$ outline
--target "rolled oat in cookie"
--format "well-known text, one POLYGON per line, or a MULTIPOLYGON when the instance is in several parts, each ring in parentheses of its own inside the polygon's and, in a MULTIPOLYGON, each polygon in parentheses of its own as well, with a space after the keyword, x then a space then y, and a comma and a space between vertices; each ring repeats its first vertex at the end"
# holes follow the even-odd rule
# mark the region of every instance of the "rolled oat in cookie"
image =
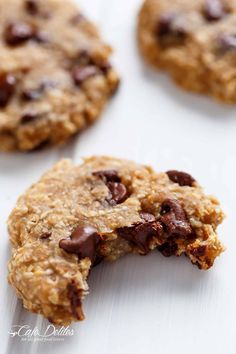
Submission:
POLYGON ((72 136, 86 128, 98 119, 105 105, 118 88, 119 80, 117 73, 110 65, 111 47, 103 42, 95 26, 85 17, 71 0, 0 0, 0 12, 1 16, 0 31, 0 150, 10 151, 15 150, 33 150, 45 144, 51 145, 64 143, 72 136))
POLYGON ((138 41, 140 50, 145 59, 153 66, 167 71, 178 85, 187 90, 212 96, 219 101, 229 104, 236 103, 236 25, 236 0, 174 0, 170 1, 162 0, 145 0, 140 12, 138 22, 138 41))
POLYGON ((12 255, 9 265, 9 281, 27 309, 43 315, 55 324, 64 325, 84 318, 82 302, 88 291, 87 279, 91 268, 102 261, 114 261, 125 254, 132 253, 145 255, 156 248, 165 256, 186 254, 190 261, 201 269, 207 269, 212 266, 216 257, 220 255, 224 248, 217 236, 216 230, 224 216, 218 202, 214 197, 206 196, 198 183, 189 174, 173 170, 166 173, 156 173, 151 167, 140 165, 130 161, 101 156, 86 159, 82 165, 76 166, 69 160, 60 161, 18 199, 16 206, 10 215, 8 223, 12 249, 12 255))

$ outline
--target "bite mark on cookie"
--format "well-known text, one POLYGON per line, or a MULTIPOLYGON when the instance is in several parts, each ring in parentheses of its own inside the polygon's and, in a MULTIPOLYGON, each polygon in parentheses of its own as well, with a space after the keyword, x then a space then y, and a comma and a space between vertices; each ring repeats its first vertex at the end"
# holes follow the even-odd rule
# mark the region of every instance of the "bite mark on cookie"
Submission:
POLYGON ((168 257, 172 256, 177 254, 178 248, 178 244, 171 240, 169 241, 168 241, 159 246, 158 249, 162 254, 163 256, 168 257))
POLYGON ((83 320, 84 318, 84 314, 82 310, 81 295, 81 290, 79 289, 78 288, 76 283, 73 279, 67 286, 68 297, 70 301, 71 309, 71 311, 74 317, 78 320, 83 320))
POLYGON ((151 250, 150 246, 153 239, 160 237, 163 231, 161 223, 157 221, 155 221, 155 217, 150 214, 145 213, 144 217, 144 221, 135 224, 131 226, 118 229, 117 230, 118 235, 126 240, 128 240, 131 244, 135 245, 142 254, 147 254, 151 250))

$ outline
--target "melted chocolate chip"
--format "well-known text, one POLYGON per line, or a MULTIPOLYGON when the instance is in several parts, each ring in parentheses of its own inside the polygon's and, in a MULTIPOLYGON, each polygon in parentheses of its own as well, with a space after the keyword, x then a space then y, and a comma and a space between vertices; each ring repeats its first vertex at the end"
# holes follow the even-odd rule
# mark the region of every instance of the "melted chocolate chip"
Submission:
POLYGON ((156 34, 159 40, 160 39, 166 37, 174 37, 174 39, 182 39, 186 36, 187 32, 186 30, 186 26, 182 19, 180 20, 178 16, 178 14, 171 12, 166 12, 161 15, 156 29, 156 34))
POLYGON ((59 243, 59 247, 63 249, 65 251, 69 253, 74 253, 78 255, 79 259, 82 259, 87 257, 91 260, 92 264, 95 260, 96 256, 96 249, 101 239, 101 238, 97 231, 94 227, 88 226, 78 226, 73 232, 70 237, 70 238, 65 239, 61 239, 59 243))
POLYGON ((192 176, 187 173, 179 171, 173 170, 171 170, 166 172, 170 180, 174 182, 179 184, 181 186, 193 186, 195 180, 192 176))
POLYGON ((205 245, 201 245, 203 246, 200 246, 197 248, 191 251, 192 255, 196 257, 203 257, 205 255, 206 249, 207 247, 205 245))
POLYGON ((107 198, 107 201, 112 205, 120 204, 121 203, 125 201, 128 197, 128 193, 127 189, 124 184, 116 182, 107 182, 106 184, 110 192, 107 198))
POLYGON ((92 266, 94 267, 98 265, 104 260, 104 256, 97 254, 94 262, 92 266))
POLYGON ((220 35, 217 40, 218 40, 219 49, 224 53, 225 53, 232 50, 235 51, 236 49, 236 34, 225 33, 225 34, 220 35))
POLYGON ((34 38, 36 34, 35 28, 29 24, 24 22, 15 22, 8 25, 5 31, 5 40, 8 45, 14 46, 19 45, 26 41, 34 38))
POLYGON ((178 250, 178 246, 175 242, 171 241, 170 242, 166 242, 162 244, 162 245, 158 247, 158 249, 165 257, 169 257, 173 255, 177 255, 176 254, 178 250))
POLYGON ((118 172, 115 170, 103 170, 101 171, 92 172, 94 176, 97 176, 102 179, 107 186, 110 192, 107 198, 106 199, 109 203, 109 204, 114 206, 123 202, 127 199, 129 195, 128 191, 126 187, 122 182, 121 184, 121 179, 118 175, 118 172))
POLYGON ((16 78, 11 74, 2 74, 0 77, 0 108, 4 108, 8 103, 14 93, 16 85, 16 78))
POLYGON ((115 170, 103 170, 94 172, 93 171, 93 175, 96 176, 97 176, 102 179, 105 183, 110 182, 121 182, 121 180, 119 176, 118 177, 118 172, 115 170))
POLYGON ((25 10, 31 15, 35 15, 37 14, 39 9, 38 8, 38 1, 36 0, 25 0, 25 10))
POLYGON ((40 117, 41 116, 37 113, 35 113, 31 112, 33 113, 25 113, 21 118, 21 123, 22 125, 30 123, 34 121, 40 117))
POLYGON ((188 221, 187 220, 185 213, 182 207, 179 202, 175 199, 168 198, 162 203, 160 223, 161 222, 168 237, 181 237, 186 238, 192 236, 192 229, 188 221))
POLYGON ((67 286, 67 290, 69 301, 70 299, 71 311, 73 315, 73 316, 79 320, 83 320, 84 319, 84 315, 81 306, 81 290, 79 289, 78 288, 75 281, 73 279, 67 286))
POLYGON ((162 225, 157 221, 153 221, 155 222, 141 222, 134 225, 130 227, 126 227, 117 229, 117 232, 119 236, 127 240, 132 244, 138 247, 138 248, 143 254, 147 254, 150 250, 150 242, 151 242, 153 238, 158 237, 162 234, 162 225))
POLYGON ((222 0, 206 0, 205 3, 204 12, 205 18, 209 21, 218 21, 222 19, 226 14, 222 0))
POLYGON ((76 66, 72 71, 72 77, 76 86, 79 86, 85 81, 89 78, 90 78, 94 76, 98 73, 98 70, 96 66, 92 65, 89 65, 84 67, 76 66))

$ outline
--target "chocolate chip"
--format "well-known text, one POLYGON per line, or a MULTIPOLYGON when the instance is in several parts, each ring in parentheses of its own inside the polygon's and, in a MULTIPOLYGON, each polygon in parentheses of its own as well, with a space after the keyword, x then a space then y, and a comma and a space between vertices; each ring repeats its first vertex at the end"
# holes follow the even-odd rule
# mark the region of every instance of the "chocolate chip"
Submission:
POLYGON ((27 12, 31 15, 36 15, 38 12, 38 1, 36 0, 25 0, 25 8, 27 12))
POLYGON ((104 256, 97 254, 94 262, 92 266, 94 267, 98 265, 104 260, 104 256))
POLYGON ((222 0, 205 0, 204 12, 205 18, 209 21, 218 21, 222 19, 226 14, 222 0))
POLYGON ((75 85, 79 86, 85 81, 89 78, 93 77, 94 76, 98 73, 98 70, 96 66, 92 65, 89 65, 84 67, 76 66, 72 71, 72 77, 74 81, 75 85))
POLYGON ((107 186, 110 192, 107 198, 106 199, 109 203, 109 204, 115 206, 113 205, 119 204, 125 201, 128 197, 128 191, 126 187, 122 182, 121 184, 121 179, 118 175, 118 172, 115 170, 103 170, 94 172, 93 171, 93 175, 98 177, 102 179, 107 186))
POLYGON ((40 151, 49 146, 50 142, 50 138, 48 137, 46 138, 45 139, 41 141, 32 148, 29 152, 29 153, 37 151, 40 151))
POLYGON ((99 66, 99 67, 104 74, 106 75, 109 71, 110 70, 112 69, 112 65, 108 62, 103 62, 105 63, 101 63, 99 66))
POLYGON ((173 255, 177 255, 176 254, 178 250, 178 246, 175 242, 171 241, 170 242, 166 242, 162 244, 162 245, 158 247, 158 249, 165 257, 169 257, 173 255))
POLYGON ((73 316, 79 320, 83 320, 84 318, 84 316, 81 305, 81 291, 82 290, 78 289, 76 282, 73 280, 67 285, 67 289, 68 297, 70 301, 71 309, 73 316))
POLYGON ((107 201, 112 205, 120 204, 121 203, 125 201, 128 197, 128 193, 127 189, 124 184, 117 182, 107 182, 106 184, 110 192, 108 198, 107 196, 107 201))
POLYGON ((46 232, 42 234, 41 233, 40 239, 45 240, 45 239, 49 239, 51 237, 52 233, 50 232, 46 232))
POLYGON ((147 222, 151 222, 155 221, 155 216, 152 214, 145 212, 140 212, 140 217, 147 222))
POLYGON ((25 90, 22 92, 22 99, 26 101, 31 101, 39 99, 43 94, 43 90, 40 88, 37 89, 25 90))
POLYGON ((50 323, 55 324, 55 322, 53 318, 49 316, 48 318, 47 316, 47 319, 50 323))
POLYGON ((170 12, 165 12, 160 16, 158 24, 156 30, 156 34, 159 40, 159 38, 161 38, 169 36, 173 37, 176 39, 180 39, 184 38, 187 33, 186 28, 186 26, 182 19, 180 20, 180 19, 176 13, 170 12))
POLYGON ((7 104, 11 98, 14 93, 16 85, 16 79, 14 75, 10 74, 1 74, 0 77, 0 108, 4 108, 7 104))
POLYGON ((218 42, 219 49, 224 53, 228 51, 234 50, 235 52, 236 48, 236 34, 225 33, 225 34, 220 35, 217 40, 218 42))
POLYGON ((31 101, 39 99, 45 92, 47 90, 51 89, 55 87, 55 83, 49 80, 44 80, 39 86, 39 87, 32 89, 27 89, 22 92, 21 98, 26 101, 31 101))
POLYGON ((85 16, 80 13, 79 13, 75 15, 70 18, 70 20, 69 20, 72 25, 76 25, 80 23, 85 21, 86 20, 85 16))
POLYGON ((91 65, 95 65, 94 61, 92 59, 89 51, 85 49, 81 50, 80 50, 76 58, 75 57, 75 62, 76 66, 83 67, 91 65))
POLYGON ((205 245, 201 245, 203 246, 200 246, 195 249, 191 251, 191 254, 196 257, 203 257, 205 255, 206 249, 207 247, 205 245))
POLYGON ((181 186, 193 186, 195 180, 192 176, 187 173, 175 170, 171 170, 166 172, 170 180, 174 182, 179 184, 181 186))
POLYGON ((155 237, 159 237, 162 233, 162 225, 157 221, 151 222, 147 222, 143 221, 145 222, 141 222, 129 227, 125 227, 117 229, 117 232, 119 236, 125 239, 131 243, 132 244, 138 247, 138 248, 143 254, 147 254, 150 250, 150 244, 153 238, 155 237))
POLYGON ((160 222, 161 222, 168 237, 181 237, 186 238, 192 236, 193 232, 191 227, 188 221, 187 220, 185 213, 182 207, 179 202, 175 199, 168 198, 162 203, 161 212, 162 217, 161 215, 160 222))
POLYGON ((43 11, 45 12, 41 12, 41 17, 46 20, 48 20, 52 18, 53 16, 53 12, 49 11, 43 11))
POLYGON ((175 18, 175 14, 174 14, 171 12, 166 12, 168 13, 164 13, 160 16, 158 24, 157 33, 160 36, 164 36, 168 34, 172 31, 172 27, 173 21, 175 18))
POLYGON ((94 174, 92 175, 97 176, 102 179, 105 183, 110 182, 121 182, 121 180, 119 176, 118 175, 118 171, 114 170, 103 170, 94 172, 92 173, 94 174))
POLYGON ((22 125, 30 123, 34 121, 41 116, 37 113, 35 113, 31 112, 33 113, 26 113, 21 117, 21 121, 20 121, 22 125))
POLYGON ((5 40, 8 45, 12 45, 13 46, 21 44, 26 41, 34 38, 36 33, 35 28, 29 24, 28 24, 24 22, 15 22, 8 25, 5 31, 5 40))
POLYGON ((78 255, 79 259, 83 259, 83 258, 87 257, 91 260, 92 264, 95 260, 96 256, 96 249, 101 238, 99 234, 95 228, 90 226, 78 226, 73 232, 70 237, 70 238, 65 239, 61 239, 59 243, 59 247, 63 249, 65 251, 69 253, 74 253, 78 255))

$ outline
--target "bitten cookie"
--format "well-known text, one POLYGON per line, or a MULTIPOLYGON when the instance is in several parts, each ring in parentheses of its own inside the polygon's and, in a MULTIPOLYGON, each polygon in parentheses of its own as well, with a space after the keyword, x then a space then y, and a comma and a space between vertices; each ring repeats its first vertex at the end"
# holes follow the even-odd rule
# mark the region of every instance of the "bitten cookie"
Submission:
POLYGON ((210 95, 216 99, 225 103, 236 103, 236 64, 236 0, 174 0, 170 1, 162 0, 146 0, 143 5, 139 15, 138 28, 138 39, 140 50, 147 61, 156 67, 167 71, 180 86, 187 90, 210 95))
POLYGON ((46 173, 42 178, 20 197, 15 208, 9 218, 9 231, 13 249, 9 267, 9 281, 27 309, 43 315, 55 324, 64 325, 74 321, 83 319, 82 300, 88 292, 87 278, 91 267, 104 260, 113 261, 128 253, 145 255, 156 248, 165 256, 184 254, 201 269, 209 269, 213 264, 215 259, 225 249, 217 237, 216 229, 224 217, 218 202, 214 197, 206 196, 197 182, 187 173, 176 171, 169 171, 165 173, 155 173, 150 167, 139 165, 133 162, 106 157, 90 157, 81 166, 76 166, 69 160, 62 160, 46 173))
POLYGON ((111 47, 103 43, 94 25, 86 19, 71 1, 57 0, 0 0, 1 21, 0 26, 0 150, 31 150, 46 144, 59 144, 65 142, 68 138, 84 129, 99 118, 100 114, 111 95, 116 91, 119 81, 118 76, 110 64, 111 47))

